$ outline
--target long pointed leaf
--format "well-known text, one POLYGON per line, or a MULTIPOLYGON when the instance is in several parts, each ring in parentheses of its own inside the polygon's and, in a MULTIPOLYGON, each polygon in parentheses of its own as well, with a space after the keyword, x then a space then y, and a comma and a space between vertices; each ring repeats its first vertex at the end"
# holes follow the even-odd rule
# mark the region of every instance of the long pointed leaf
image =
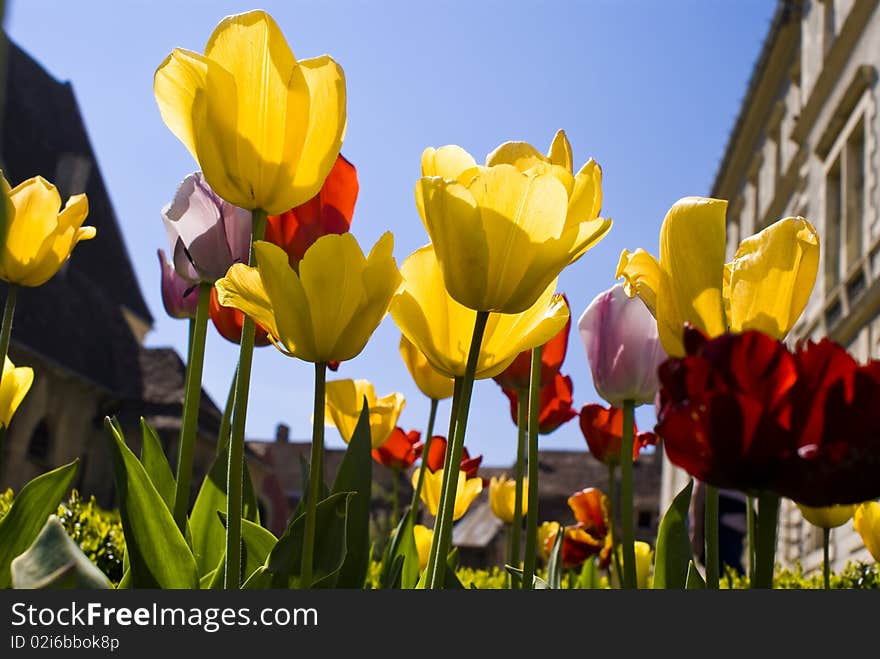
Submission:
POLYGON ((142 434, 142 440, 141 461, 155 488, 165 502, 169 510, 173 509, 176 484, 175 478, 160 441, 154 429, 141 417, 140 422, 142 434))
POLYGON ((366 579, 370 558, 370 545, 369 530, 372 477, 372 451, 369 418, 369 408, 365 397, 359 419, 340 466, 331 493, 336 494, 343 492, 353 492, 348 508, 346 536, 347 550, 344 564, 340 570, 336 587, 341 588, 362 588, 366 579))
POLYGON ((688 512, 693 486, 692 478, 683 490, 677 494, 662 520, 658 530, 653 582, 653 588, 658 589, 668 588, 681 589, 686 588, 688 567, 692 559, 692 553, 688 530, 688 512))
POLYGON ((62 497, 68 491, 77 468, 78 459, 73 462, 36 477, 25 485, 14 500, 10 509, 0 521, 0 588, 8 588, 11 584, 11 576, 10 567, 12 560, 25 551, 35 540, 51 514, 55 513, 62 497))
POLYGON ((120 511, 129 559, 132 588, 194 589, 199 586, 195 560, 172 516, 143 466, 126 444, 122 436, 108 419, 106 423, 108 430, 108 441, 120 503, 120 511))

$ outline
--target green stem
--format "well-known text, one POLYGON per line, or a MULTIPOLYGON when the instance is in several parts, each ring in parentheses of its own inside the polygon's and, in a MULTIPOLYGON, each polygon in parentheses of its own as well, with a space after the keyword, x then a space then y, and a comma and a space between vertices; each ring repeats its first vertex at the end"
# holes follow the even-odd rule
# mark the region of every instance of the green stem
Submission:
POLYGON ((704 528, 705 550, 706 584, 708 589, 719 589, 719 495, 718 488, 707 484, 705 492, 704 528))
POLYGON ((9 283, 7 286, 7 293, 2 321, 2 326, 0 326, 0 368, 2 368, 8 355, 15 308, 17 299, 18 289, 17 285, 9 283))
POLYGON ((755 578, 755 568, 756 564, 755 555, 756 533, 756 523, 755 506, 756 502, 754 496, 747 495, 747 540, 748 562, 748 570, 749 582, 752 583, 755 578))
POLYGON ((238 367, 236 366, 231 382, 219 429, 216 448, 216 455, 219 456, 227 452, 229 438, 231 417, 233 405, 237 377, 238 367))
POLYGON ((528 396, 528 498, 522 588, 527 589, 532 589, 536 567, 538 514, 538 430, 540 410, 540 391, 541 363, 542 345, 531 350, 530 380, 528 396))
POLYGON ((316 528, 316 511, 323 481, 324 412, 325 408, 326 376, 327 363, 315 363, 315 389, 313 413, 313 429, 309 475, 308 497, 306 501, 306 514, 301 574, 301 588, 310 588, 312 584, 312 579, 314 548, 316 528))
POLYGON ((823 528, 823 571, 824 589, 830 589, 830 538, 831 528, 823 528))
MULTIPOLYGON (((443 473, 444 477, 443 482, 445 487, 446 476, 449 472, 452 464, 451 455, 451 442, 454 435, 460 406, 463 378, 457 376, 454 380, 454 387, 447 438, 447 443, 444 455, 443 473)), ((442 495, 434 521, 434 532, 425 574, 427 580, 435 571, 440 547, 438 530, 438 520, 442 517, 445 504, 445 500, 442 495)))
POLYGON ((195 447, 201 396, 201 386, 210 295, 212 283, 201 283, 198 288, 198 301, 196 318, 192 324, 190 351, 186 372, 185 389, 182 423, 179 441, 175 494, 173 510, 175 522, 181 531, 185 531, 190 493, 193 459, 195 447))
POLYGON ((419 507, 419 501, 424 482, 425 475, 427 468, 427 461, 431 444, 438 406, 438 399, 431 399, 431 403, 426 438, 422 450, 420 467, 416 485, 414 489, 409 513, 412 519, 412 524, 415 525, 419 507))
MULTIPOLYGON (((528 410, 528 389, 524 388, 517 391, 517 429, 518 433, 517 440, 517 453, 515 471, 515 489, 514 512, 512 524, 512 536, 509 557, 509 564, 516 568, 520 567, 520 555, 522 528, 523 490, 525 465, 527 452, 528 410)), ((511 589, 517 589, 521 587, 520 581, 511 577, 511 589)))
POLYGON ((779 507, 779 496, 769 492, 762 492, 758 498, 757 528, 756 541, 756 558, 755 579, 752 588, 773 588, 773 576, 775 564, 776 538, 779 507))
POLYGON ((432 589, 442 589, 445 583, 446 558, 451 545, 453 519, 460 465, 475 374, 483 337, 489 317, 489 311, 478 311, 461 388, 453 436, 447 447, 447 456, 443 487, 441 493, 441 505, 438 515, 433 541, 437 546, 433 572, 428 574, 428 587, 432 589))
POLYGON ((390 528, 392 529, 396 528, 399 517, 399 483, 401 476, 401 471, 398 469, 392 469, 392 506, 391 523, 390 528))
POLYGON ((621 510, 620 514, 622 523, 623 587, 629 589, 637 588, 637 580, 634 545, 633 502, 633 488, 632 461, 634 438, 634 401, 626 399, 623 403, 623 423, 620 460, 621 470, 621 510))
POLYGON ((610 509, 609 513, 610 525, 609 531, 612 539, 612 553, 614 566, 617 576, 619 588, 623 586, 623 573, 619 549, 620 545, 618 536, 617 513, 619 506, 616 484, 616 465, 612 463, 608 465, 609 481, 608 489, 609 491, 608 496, 610 503, 610 509))
MULTIPOLYGON (((241 581, 241 528, 244 461, 244 437, 253 352, 255 327, 253 320, 245 314, 242 326, 239 359, 237 369, 228 455, 227 484, 227 527, 226 531, 224 585, 225 589, 239 589, 241 581)), ((266 215, 264 211, 254 210, 249 265, 255 264, 254 243, 262 239, 265 231, 266 215)))

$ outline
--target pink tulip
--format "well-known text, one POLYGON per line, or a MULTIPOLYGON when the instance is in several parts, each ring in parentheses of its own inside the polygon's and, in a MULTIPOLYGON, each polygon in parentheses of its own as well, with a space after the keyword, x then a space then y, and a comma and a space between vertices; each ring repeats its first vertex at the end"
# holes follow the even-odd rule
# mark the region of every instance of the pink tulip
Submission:
POLYGON ((223 200, 204 181, 200 171, 187 176, 176 191, 173 201, 162 209, 162 216, 169 240, 174 268, 181 277, 192 284, 203 282, 211 283, 224 276, 231 265, 237 262, 247 263, 249 255, 252 217, 250 212, 234 206, 223 200))
POLYGON ((161 275, 161 292, 163 304, 168 315, 178 319, 195 318, 198 299, 197 290, 192 290, 194 286, 178 275, 172 264, 168 262, 164 250, 157 250, 160 263, 161 275))
POLYGON ((578 329, 583 342, 597 392, 614 407, 622 407, 624 400, 632 400, 637 405, 653 402, 658 388, 657 368, 667 357, 661 345, 655 319, 639 298, 628 298, 621 283, 596 296, 578 321, 578 329))

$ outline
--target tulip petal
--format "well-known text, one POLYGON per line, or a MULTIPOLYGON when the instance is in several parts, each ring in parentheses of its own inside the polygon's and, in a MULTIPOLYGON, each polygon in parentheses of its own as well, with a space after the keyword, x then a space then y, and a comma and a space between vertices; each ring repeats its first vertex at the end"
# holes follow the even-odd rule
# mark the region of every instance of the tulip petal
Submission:
POLYGON ((662 273, 659 262, 651 254, 640 248, 632 253, 627 250, 622 251, 615 275, 615 279, 624 278, 624 291, 630 297, 639 297, 651 313, 656 319, 656 301, 662 277, 662 273))
POLYGON ((710 336, 718 336, 726 330, 722 292, 724 268, 726 201, 704 198, 689 197, 676 202, 668 212, 661 228, 660 243, 661 285, 657 300, 657 316, 658 328, 664 348, 670 356, 684 356, 682 334, 684 325, 687 321, 710 336))
POLYGON ((559 166, 571 172, 573 168, 573 159, 571 146, 567 137, 563 130, 558 130, 553 139, 548 152, 547 156, 551 164, 559 166))
POLYGON ((574 177, 573 188, 570 195, 568 208, 567 221, 568 225, 598 218, 602 205, 602 172, 600 166, 591 158, 574 177))
POLYGON ((186 147, 198 162, 194 107, 197 98, 205 95, 207 88, 207 74, 209 63, 205 57, 199 54, 185 49, 175 48, 157 69, 154 76, 154 93, 161 116, 166 125, 171 131, 186 147))
POLYGON ((23 182, 11 190, 10 196, 15 207, 14 220, 9 223, 4 250, 8 258, 4 259, 7 270, 5 279, 13 281, 19 281, 28 275, 28 266, 37 258, 41 251, 51 249, 51 241, 58 228, 58 216, 61 205, 61 199, 55 186, 40 176, 36 176, 23 182))
POLYGON ((219 303, 223 306, 238 309, 264 327, 276 339, 279 335, 271 302, 263 286, 259 269, 242 264, 235 264, 229 270, 226 276, 215 283, 219 303))
POLYGON ((475 159, 464 149, 456 145, 448 145, 436 149, 429 147, 423 151, 421 159, 421 176, 426 177, 439 177, 449 180, 457 180, 460 174, 477 166, 475 159))
POLYGON ((522 172, 536 166, 550 164, 550 159, 542 154, 530 144, 520 141, 509 141, 500 145, 487 155, 486 162, 487 168, 502 164, 512 165, 518 170, 522 172))
POLYGON ((854 527, 861 537, 867 549, 876 562, 880 562, 880 503, 872 501, 859 505, 854 514, 854 527))
POLYGON ((0 380, 0 427, 8 427, 12 417, 32 385, 34 377, 33 369, 29 367, 15 367, 11 360, 7 357, 3 367, 2 380, 0 380))
POLYGON ((787 218, 777 222, 741 243, 730 266, 729 290, 730 310, 730 329, 735 332, 756 329, 780 339, 784 338, 801 314, 807 303, 815 282, 819 261, 819 238, 813 226, 803 218, 787 218))
MULTIPOLYGON (((290 268, 287 256, 283 249, 264 241, 256 241, 254 247, 260 278, 274 315, 274 325, 277 329, 277 334, 270 329, 270 333, 281 341, 289 352, 306 361, 319 362, 328 360, 321 359, 317 349, 313 316, 314 309, 311 305, 308 293, 294 271, 290 268)), ((262 324, 261 318, 253 318, 262 324)))

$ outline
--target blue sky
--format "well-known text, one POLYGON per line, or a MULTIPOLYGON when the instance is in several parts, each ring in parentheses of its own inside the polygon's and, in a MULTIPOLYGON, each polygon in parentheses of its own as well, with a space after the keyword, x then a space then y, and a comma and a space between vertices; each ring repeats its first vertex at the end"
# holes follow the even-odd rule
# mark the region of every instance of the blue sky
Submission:
MULTIPOLYGON (((480 159, 503 140, 527 140, 544 151, 557 128, 567 130, 577 167, 593 156, 604 169, 604 216, 614 218, 612 231, 599 245, 561 275, 559 288, 568 295, 575 319, 598 293, 610 287, 621 249, 643 247, 656 254, 659 228, 666 210, 683 195, 707 195, 775 5, 769 0, 600 0, 529 2, 496 1, 372 2, 264 1, 262 5, 201 0, 93 0, 79 3, 45 0, 13 0, 7 3, 6 27, 12 38, 57 77, 72 82, 144 295, 157 321, 146 344, 186 350, 186 324, 166 317, 161 304, 156 248, 167 246, 158 210, 170 200, 179 181, 197 167, 188 152, 163 125, 152 94, 152 73, 174 46, 201 51, 214 26, 225 15, 262 7, 274 16, 299 59, 329 53, 343 66, 347 78, 348 126, 343 152, 358 168, 361 190, 351 230, 366 251, 386 229, 394 232, 397 263, 427 240, 412 197, 423 148, 458 143, 480 159)), ((280 421, 289 425, 296 440, 310 436, 313 368, 266 347, 255 355, 247 430, 248 438, 269 439, 280 421)), ((370 378, 380 395, 398 390, 408 398, 400 425, 423 429, 429 405, 412 383, 397 351, 399 332, 387 316, 362 354, 331 377, 370 378)), ((510 465, 515 453, 515 432, 506 398, 491 380, 476 384, 466 445, 489 465, 510 465)), ((219 406, 225 399, 238 349, 209 330, 204 385, 219 406)), ((575 326, 563 371, 573 376, 576 407, 597 400, 575 326)), ((576 419, 540 441, 544 448, 586 450, 576 419)), ((642 407, 637 414, 644 427, 653 424, 652 410, 642 407)), ((438 426, 445 431, 449 403, 441 404, 438 426)), ((327 431, 329 446, 343 446, 335 430, 327 431)))

